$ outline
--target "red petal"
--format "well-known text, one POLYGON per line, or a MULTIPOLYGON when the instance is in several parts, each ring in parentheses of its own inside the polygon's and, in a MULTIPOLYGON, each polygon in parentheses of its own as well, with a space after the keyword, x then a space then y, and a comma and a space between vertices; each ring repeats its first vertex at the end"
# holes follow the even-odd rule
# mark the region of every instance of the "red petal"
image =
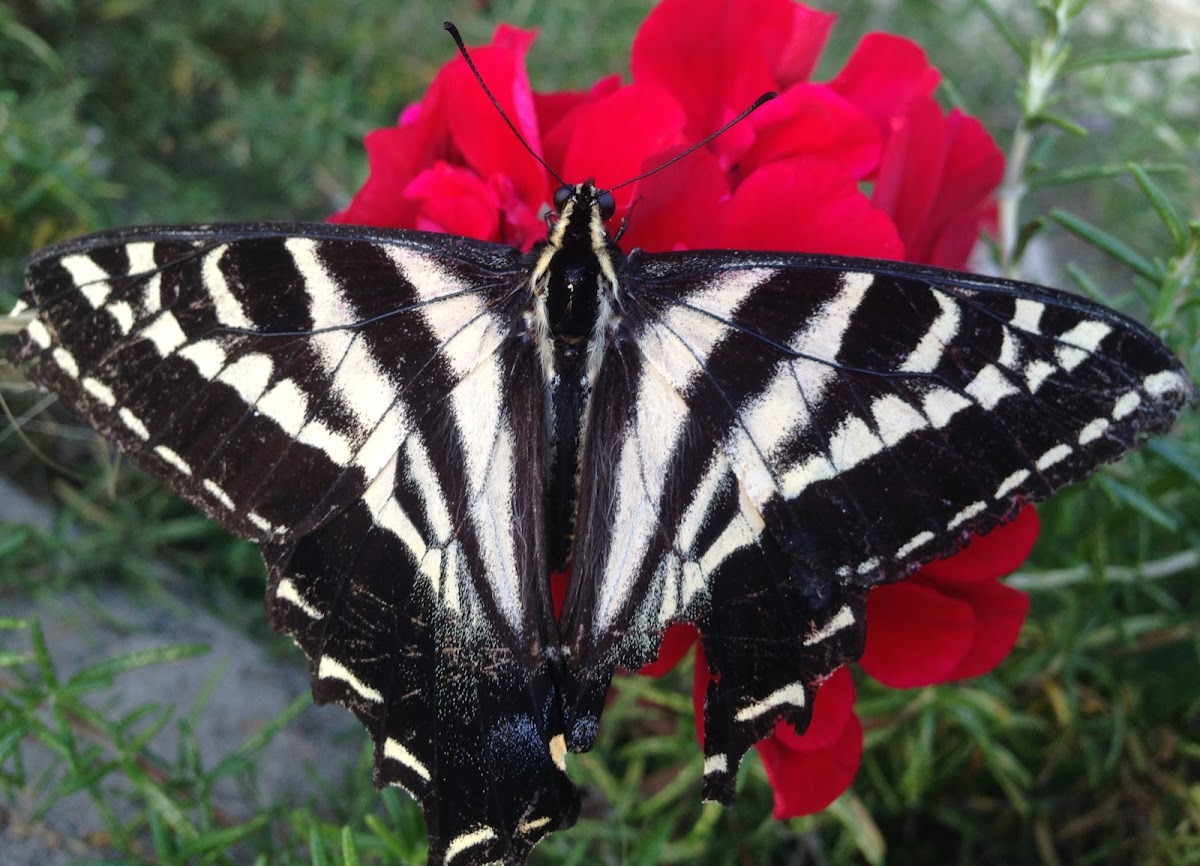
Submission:
POLYGON ((867 673, 885 685, 895 688, 912 688, 945 681, 967 656, 975 641, 976 620, 971 604, 949 597, 915 579, 871 589, 867 601, 867 631, 865 649, 860 664, 867 673))
POLYGON ((839 668, 818 687, 813 704, 813 715, 808 730, 798 734, 793 726, 781 720, 777 724, 772 737, 778 743, 790 749, 806 752, 816 751, 836 745, 843 735, 846 726, 854 716, 855 688, 849 669, 844 666, 839 668))
POLYGON ((819 157, 805 156, 766 165, 744 180, 734 193, 726 210, 722 246, 733 248, 810 252, 903 259, 904 250, 895 227, 885 213, 875 207, 859 190, 856 179, 838 164, 819 157))
POLYGON ((684 657, 698 639, 698 630, 689 623, 675 623, 668 627, 661 642, 657 659, 653 662, 641 668, 638 673, 644 676, 661 676, 673 669, 684 657))
POLYGON ((829 747, 815 751, 796 751, 783 745, 774 737, 763 740, 756 745, 775 793, 774 815, 776 820, 819 812, 829 805, 849 787, 861 762, 863 747, 862 727, 858 717, 851 715, 838 741, 829 747))
POLYGON ((545 134, 557 126, 570 111, 580 105, 613 93, 624 85, 620 75, 614 74, 600 79, 592 87, 585 91, 562 91, 545 93, 533 92, 533 98, 539 127, 545 134))
MULTIPOLYGON (((544 171, 531 157, 497 112, 461 58, 456 58, 439 73, 438 79, 444 78, 444 90, 440 94, 453 148, 465 163, 485 179, 494 174, 508 175, 522 199, 536 208, 547 196, 547 182, 544 171)), ((473 48, 471 54, 477 69, 530 147, 540 152, 541 140, 525 65, 525 56, 536 35, 535 31, 525 31, 501 24, 497 29, 492 44, 473 48)))
POLYGON ((473 172, 468 169, 451 166, 444 162, 438 162, 433 167, 418 174, 405 188, 405 196, 419 206, 412 225, 415 229, 452 233, 485 240, 499 240, 498 203, 486 184, 473 172))
POLYGON ((1010 573, 1019 567, 1028 556, 1037 537, 1040 525, 1036 510, 1032 505, 1026 505, 1017 514, 1013 520, 996 528, 987 534, 973 537, 966 547, 953 556, 926 564, 920 571, 921 575, 943 585, 949 585, 967 582, 992 580, 1010 573))
MULTIPOLYGON (((621 244, 625 249, 640 248, 651 252, 720 247, 722 243, 722 214, 729 197, 728 181, 715 156, 707 151, 701 150, 639 182, 634 193, 633 204, 628 213, 628 227, 621 244)), ((650 161, 663 163, 673 154, 661 153, 653 156, 650 161)))
POLYGON ((930 65, 923 50, 910 40, 884 33, 871 33, 863 37, 844 68, 830 84, 838 92, 860 106, 871 116, 885 135, 889 132, 891 119, 906 112, 910 103, 919 97, 931 95, 940 78, 938 70, 930 65))
POLYGON ((903 233, 910 260, 951 268, 963 268, 977 239, 981 225, 991 213, 993 193, 1003 178, 1004 156, 984 127, 974 118, 964 115, 956 109, 941 121, 946 133, 945 154, 934 201, 921 224, 903 233))
POLYGON ((367 134, 364 141, 369 167, 368 177, 346 208, 330 217, 331 222, 388 227, 412 228, 417 206, 404 198, 404 191, 414 175, 424 164, 425 154, 422 142, 425 131, 415 126, 380 128, 367 134))
MULTIPOLYGON (((469 169, 493 189, 495 175, 506 176, 526 208, 536 208, 548 199, 545 172, 529 155, 492 106, 460 57, 440 69, 421 102, 405 109, 398 128, 375 130, 366 139, 371 175, 347 208, 333 217, 333 221, 413 228, 422 209, 403 196, 414 177, 441 161, 469 169)), ((493 44, 473 49, 472 57, 505 109, 533 148, 538 149, 540 138, 523 60, 535 34, 506 26, 498 27, 493 44)))
POLYGON ((946 132, 940 107, 931 96, 923 96, 913 102, 907 111, 891 119, 872 198, 874 203, 890 214, 908 248, 908 240, 917 233, 932 205, 942 177, 946 147, 946 132))
MULTIPOLYGON (((646 85, 631 85, 593 101, 581 104, 569 113, 547 138, 546 154, 564 178, 594 178, 601 188, 625 181, 637 174, 650 156, 684 142, 683 133, 685 118, 682 109, 670 94, 661 87, 646 85), (614 130, 620 130, 620 146, 614 146, 612 138, 614 130)), ((619 192, 618 199, 627 199, 631 193, 628 188, 619 192)))
POLYGON ((1024 593, 999 583, 984 582, 970 585, 967 600, 972 605, 975 615, 975 640, 969 652, 948 676, 946 681, 978 676, 991 671, 1007 656, 1015 644, 1029 608, 1029 597, 1024 593))
POLYGON ((786 88, 798 82, 808 80, 818 60, 836 18, 836 14, 823 12, 797 3, 793 6, 789 40, 773 63, 773 75, 779 87, 786 88))
POLYGON ((840 163, 855 177, 864 177, 878 168, 881 150, 881 138, 871 118, 859 108, 824 85, 801 84, 791 88, 761 109, 748 121, 755 133, 753 144, 740 158, 738 168, 744 175, 771 161, 804 154, 822 156, 840 163))
POLYGON ((695 645, 694 670, 692 697, 697 737, 702 747, 704 743, 704 707, 708 685, 714 677, 707 663, 702 641, 697 641, 695 645))
POLYGON ((550 578, 551 582, 552 601, 554 606, 556 620, 561 617, 561 613, 568 589, 570 580, 570 570, 553 573, 550 578))
POLYGON ((639 29, 631 50, 631 71, 634 82, 658 84, 668 89, 685 109, 688 117, 687 137, 693 141, 713 131, 742 110, 764 92, 778 86, 773 74, 788 50, 793 51, 791 27, 802 19, 795 15, 795 5, 789 0, 664 0, 651 11, 639 29))

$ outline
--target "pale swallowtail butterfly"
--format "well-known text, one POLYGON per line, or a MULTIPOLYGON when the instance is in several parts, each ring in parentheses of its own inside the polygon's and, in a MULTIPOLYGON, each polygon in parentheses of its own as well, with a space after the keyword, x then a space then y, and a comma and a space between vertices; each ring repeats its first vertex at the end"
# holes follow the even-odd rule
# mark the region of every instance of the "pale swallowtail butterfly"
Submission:
POLYGON ((342 703, 357 715, 374 740, 376 784, 403 786, 423 804, 433 864, 521 863, 539 838, 576 820, 580 799, 565 771, 565 753, 591 748, 614 666, 636 669, 653 659, 666 624, 694 622, 716 678, 705 701, 704 797, 729 803, 740 757, 781 719, 805 728, 816 683, 862 652, 866 591, 959 549, 967 540, 1168 428, 1197 392, 1171 351, 1139 323, 1094 302, 1039 286, 908 264, 817 255, 732 251, 624 254, 606 233, 612 198, 589 182, 560 189, 547 240, 531 252, 456 236, 336 225, 269 223, 116 229, 49 247, 31 257, 17 313, 33 317, 8 354, 144 468, 229 531, 258 544, 269 568, 267 602, 271 626, 292 636, 309 657, 315 701, 342 703), (556 622, 548 575, 570 562, 573 577, 556 622))

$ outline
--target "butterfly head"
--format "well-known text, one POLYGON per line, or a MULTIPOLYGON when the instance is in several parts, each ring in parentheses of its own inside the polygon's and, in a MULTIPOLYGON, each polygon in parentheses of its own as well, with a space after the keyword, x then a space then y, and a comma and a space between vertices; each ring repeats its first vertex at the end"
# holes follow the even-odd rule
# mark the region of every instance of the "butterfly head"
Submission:
POLYGON ((593 180, 589 179, 583 183, 572 185, 566 184, 559 187, 554 196, 555 211, 563 218, 567 210, 577 213, 581 210, 598 211, 600 218, 605 221, 611 218, 615 211, 615 199, 611 191, 597 188, 593 180))

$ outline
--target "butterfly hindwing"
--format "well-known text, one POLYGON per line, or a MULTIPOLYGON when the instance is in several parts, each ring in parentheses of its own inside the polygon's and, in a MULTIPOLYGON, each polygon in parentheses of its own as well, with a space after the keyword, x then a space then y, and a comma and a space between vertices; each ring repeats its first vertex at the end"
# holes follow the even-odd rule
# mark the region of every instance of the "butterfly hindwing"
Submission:
POLYGON ((653 660, 664 627, 677 621, 697 624, 714 677, 705 708, 706 795, 728 800, 739 756, 781 717, 804 728, 816 683, 862 652, 866 588, 904 576, 1013 516, 1021 503, 1042 498, 1168 427, 1196 390, 1162 342, 1136 323, 1100 305, 1040 287, 894 263, 812 256, 713 252, 630 256, 618 271, 623 307, 619 331, 609 342, 582 461, 585 490, 576 546, 576 572, 561 624, 575 674, 566 699, 573 747, 588 746, 612 664, 634 668, 653 660))
POLYGON ((523 311, 528 302, 521 256, 509 248, 442 236, 325 226, 249 225, 104 233, 40 252, 30 263, 25 300, 37 316, 12 349, 13 357, 143 466, 227 528, 260 544, 269 568, 268 611, 273 626, 291 635, 310 657, 315 698, 352 708, 374 738, 377 783, 403 785, 424 803, 434 863, 470 850, 473 859, 519 862, 541 835, 574 820, 578 797, 563 771, 559 700, 550 645, 554 640, 542 536, 519 528, 542 523, 546 437, 542 401, 513 398, 542 390, 523 311))

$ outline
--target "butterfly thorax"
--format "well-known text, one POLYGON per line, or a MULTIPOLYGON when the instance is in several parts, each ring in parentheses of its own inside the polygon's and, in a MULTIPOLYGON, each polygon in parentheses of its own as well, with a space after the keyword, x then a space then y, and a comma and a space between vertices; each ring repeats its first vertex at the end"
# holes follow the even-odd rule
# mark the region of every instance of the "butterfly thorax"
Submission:
POLYGON ((612 213, 612 196, 589 182, 560 189, 554 200, 559 213, 546 242, 538 251, 532 279, 537 329, 542 344, 538 348, 546 377, 552 465, 547 480, 547 509, 550 526, 550 564, 555 570, 566 565, 574 529, 580 449, 591 387, 599 370, 608 333, 614 317, 617 271, 622 254, 609 239, 604 223, 612 213))

